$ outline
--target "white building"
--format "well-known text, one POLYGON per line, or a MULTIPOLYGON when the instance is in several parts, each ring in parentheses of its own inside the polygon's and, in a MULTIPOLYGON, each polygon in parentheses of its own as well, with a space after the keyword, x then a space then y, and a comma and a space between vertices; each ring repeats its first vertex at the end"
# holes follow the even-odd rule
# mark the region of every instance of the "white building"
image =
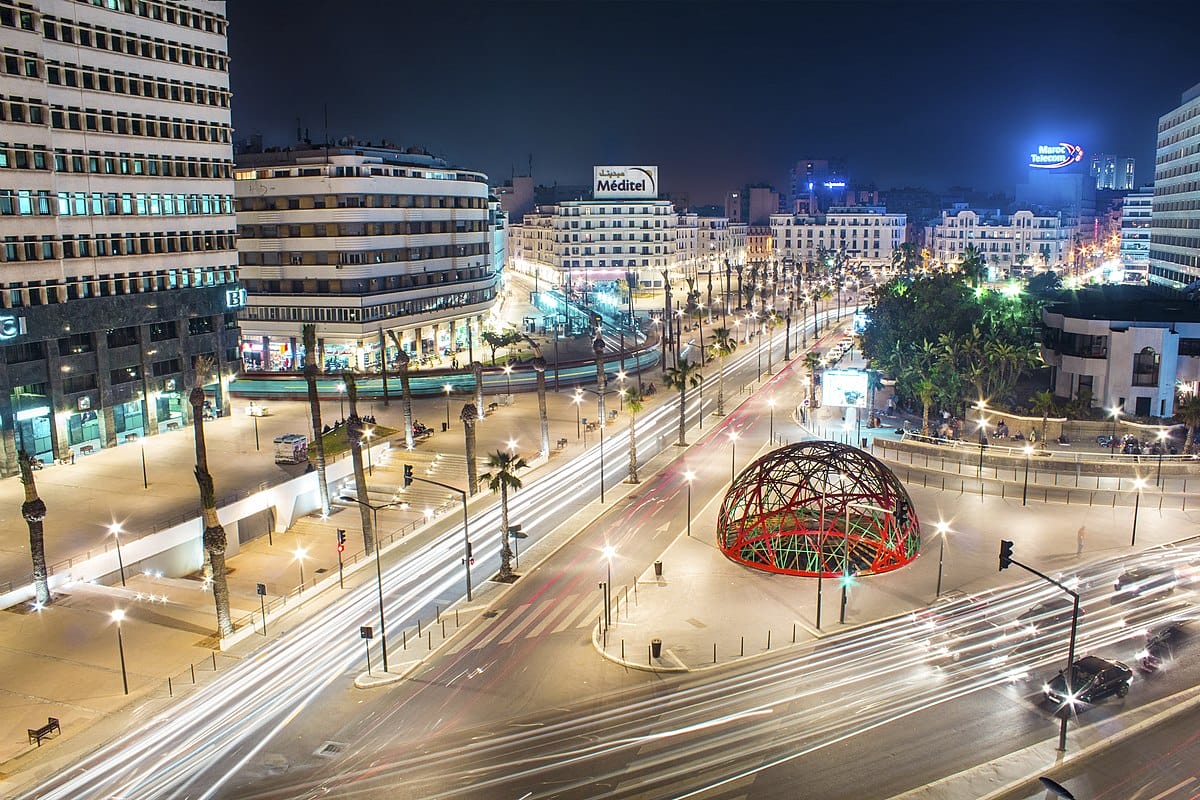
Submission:
POLYGON ((983 252, 989 265, 998 274, 1013 274, 1035 267, 1049 268, 1063 265, 1071 251, 1073 230, 1062 225, 1061 215, 1037 215, 1028 210, 1020 210, 1011 215, 1004 215, 994 212, 985 214, 968 208, 942 212, 941 222, 926 228, 925 240, 934 260, 947 264, 959 262, 968 246, 973 246, 983 252))
POLYGON ((844 250, 850 261, 875 266, 889 265, 892 261, 892 254, 905 240, 906 214, 887 213, 886 208, 875 206, 835 207, 823 215, 772 214, 770 220, 774 256, 782 260, 791 259, 799 264, 817 260, 820 249, 837 251, 844 250))
POLYGON ((0 215, 4 220, 0 304, 0 474, 13 474, 18 447, 47 460, 85 454, 188 424, 192 415, 187 403, 196 355, 212 355, 220 376, 210 395, 217 413, 229 413, 225 385, 238 368, 236 311, 244 298, 237 279, 225 2, 206 0, 78 2, 71 0, 29 0, 0 4, 0 35, 5 47, 0 72, 0 215))
POLYGON ((1151 233, 1149 276, 1151 282, 1182 289, 1200 278, 1200 180, 1196 179, 1200 166, 1200 83, 1183 94, 1180 106, 1160 118, 1157 131, 1157 146, 1151 233))
POLYGON ((1161 294, 1148 287, 1110 285, 1085 289, 1072 293, 1071 299, 1045 307, 1041 317, 1046 328, 1041 356, 1052 369, 1053 391, 1057 397, 1074 398, 1083 390, 1092 392, 1093 407, 1120 408, 1125 415, 1166 418, 1173 416, 1176 392, 1194 393, 1200 380, 1200 311, 1194 303, 1180 301, 1166 302, 1161 294))
POLYGON ((238 243, 248 301, 242 316, 242 350, 247 364, 266 369, 299 369, 303 323, 315 323, 326 369, 379 369, 381 353, 387 351, 389 367, 397 355, 395 340, 412 356, 445 354, 477 344, 484 316, 496 301, 499 282, 494 224, 486 175, 453 167, 442 159, 389 147, 347 143, 327 148, 318 146, 239 155, 236 180, 238 243))
POLYGON ((1141 279, 1145 279, 1149 263, 1153 191, 1141 191, 1128 194, 1124 197, 1121 209, 1119 256, 1126 273, 1137 273, 1141 279))

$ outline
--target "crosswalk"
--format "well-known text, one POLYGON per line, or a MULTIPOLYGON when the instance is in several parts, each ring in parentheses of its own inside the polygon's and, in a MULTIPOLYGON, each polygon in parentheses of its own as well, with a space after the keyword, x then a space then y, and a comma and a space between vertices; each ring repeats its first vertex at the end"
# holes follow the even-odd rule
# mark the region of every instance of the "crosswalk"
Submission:
POLYGON ((493 645, 510 645, 521 639, 530 639, 576 630, 589 628, 596 623, 601 612, 601 605, 597 592, 569 594, 549 600, 523 604, 510 609, 496 609, 496 615, 484 621, 483 626, 463 632, 463 636, 449 646, 445 652, 450 654, 480 650, 493 645))

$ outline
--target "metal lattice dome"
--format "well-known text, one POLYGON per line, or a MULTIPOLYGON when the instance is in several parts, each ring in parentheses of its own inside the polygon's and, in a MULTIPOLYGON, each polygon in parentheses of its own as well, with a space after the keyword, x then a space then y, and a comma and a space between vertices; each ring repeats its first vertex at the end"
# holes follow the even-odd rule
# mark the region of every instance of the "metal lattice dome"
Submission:
POLYGON ((829 441, 808 441, 775 450, 761 457, 739 474, 726 494, 717 521, 717 541, 722 552, 733 561, 770 572, 802 576, 834 576, 882 573, 901 567, 916 558, 920 543, 920 524, 904 486, 887 466, 863 450, 829 441))

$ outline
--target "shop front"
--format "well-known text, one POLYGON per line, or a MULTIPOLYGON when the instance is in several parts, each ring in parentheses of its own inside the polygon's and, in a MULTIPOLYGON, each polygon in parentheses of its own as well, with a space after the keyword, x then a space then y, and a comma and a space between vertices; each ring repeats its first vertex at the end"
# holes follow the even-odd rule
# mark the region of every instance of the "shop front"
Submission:
POLYGON ((105 443, 98 412, 93 407, 93 399, 89 396, 82 396, 75 401, 76 411, 67 415, 65 419, 65 427, 67 435, 67 445, 73 454, 86 455, 101 450, 105 443))
POLYGON ((155 403, 157 427, 159 433, 181 429, 186 423, 185 406, 187 399, 178 390, 177 379, 168 379, 164 381, 164 390, 153 395, 155 403))

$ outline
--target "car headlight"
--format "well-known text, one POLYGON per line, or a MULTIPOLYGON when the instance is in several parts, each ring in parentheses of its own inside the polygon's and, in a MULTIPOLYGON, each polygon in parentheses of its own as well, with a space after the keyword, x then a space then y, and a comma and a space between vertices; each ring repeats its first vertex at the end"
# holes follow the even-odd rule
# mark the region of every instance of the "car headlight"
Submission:
POLYGON ((1044 694, 1049 695, 1051 692, 1051 686, 1048 684, 1043 684, 1042 690, 1044 694))

